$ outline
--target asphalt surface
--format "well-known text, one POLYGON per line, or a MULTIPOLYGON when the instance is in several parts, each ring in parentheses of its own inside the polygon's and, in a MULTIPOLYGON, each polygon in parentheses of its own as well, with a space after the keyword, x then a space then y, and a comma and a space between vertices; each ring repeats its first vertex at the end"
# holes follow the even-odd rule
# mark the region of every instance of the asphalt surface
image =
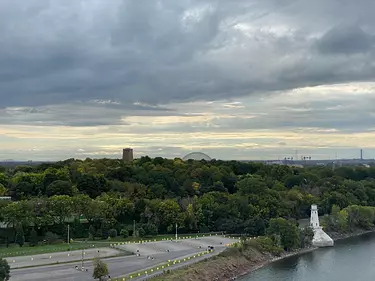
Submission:
POLYGON ((20 268, 30 266, 35 266, 48 265, 60 263, 64 263, 74 261, 81 260, 83 255, 84 259, 92 259, 96 257, 102 257, 100 258, 108 257, 112 257, 120 254, 121 252, 119 250, 111 248, 97 248, 95 249, 87 249, 82 252, 82 250, 78 250, 67 252, 60 252, 44 254, 25 256, 10 257, 6 259, 10 265, 11 269, 20 268))
MULTIPOLYGON (((225 244, 230 244, 236 241, 236 240, 219 236, 214 236, 195 239, 187 239, 175 241, 166 241, 120 245, 118 247, 131 252, 139 253, 140 257, 135 255, 111 258, 102 258, 108 264, 109 272, 111 277, 117 277, 144 270, 165 263, 169 260, 181 259, 206 250, 208 246, 214 246, 215 250, 214 254, 219 252, 226 248, 225 244), (153 258, 148 259, 149 255, 153 258)), ((81 262, 69 264, 64 264, 16 269, 11 270, 11 276, 10 281, 31 281, 35 280, 42 281, 52 280, 61 281, 80 281, 93 280, 92 276, 93 268, 91 261, 84 261, 84 267, 88 271, 82 271, 74 267, 81 267, 81 262)), ((199 258, 194 261, 190 260, 189 263, 199 261, 199 258)))

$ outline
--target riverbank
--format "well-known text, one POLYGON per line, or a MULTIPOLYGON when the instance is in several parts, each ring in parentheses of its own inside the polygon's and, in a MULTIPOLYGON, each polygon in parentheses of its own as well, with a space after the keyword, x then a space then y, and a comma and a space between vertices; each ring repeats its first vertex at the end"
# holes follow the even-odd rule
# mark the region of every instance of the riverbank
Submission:
MULTIPOLYGON (((301 249, 289 252, 283 252, 280 254, 272 254, 265 251, 261 251, 253 246, 251 246, 246 249, 230 248, 217 256, 208 259, 196 264, 171 272, 171 273, 154 278, 153 281, 171 281, 175 280, 184 281, 193 281, 197 280, 201 281, 224 280, 233 280, 237 278, 251 273, 273 262, 293 256, 299 255, 313 251, 318 249, 314 247, 301 249)), ((375 232, 375 228, 370 230, 358 230, 351 233, 328 233, 335 242, 336 241, 375 232)))
POLYGON ((329 236, 335 241, 343 240, 349 238, 354 237, 371 233, 373 233, 375 232, 375 228, 371 228, 373 229, 366 230, 358 229, 352 232, 348 233, 328 232, 329 236))

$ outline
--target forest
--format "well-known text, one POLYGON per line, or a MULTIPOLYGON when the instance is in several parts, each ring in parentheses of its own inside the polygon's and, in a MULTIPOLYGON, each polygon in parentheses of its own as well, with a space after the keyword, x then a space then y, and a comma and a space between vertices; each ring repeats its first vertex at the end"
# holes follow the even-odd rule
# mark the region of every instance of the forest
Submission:
MULTIPOLYGON (((222 232, 255 236, 264 235, 275 220, 280 218, 291 221, 309 217, 311 204, 318 204, 321 216, 332 211, 337 218, 350 214, 345 209, 362 206, 375 206, 375 167, 340 167, 335 169, 318 166, 301 168, 282 165, 267 165, 260 163, 248 163, 236 161, 184 161, 177 159, 150 158, 146 156, 127 164, 117 159, 90 159, 80 160, 70 159, 63 161, 35 166, 19 166, 12 168, 0 167, 0 196, 11 196, 12 201, 0 200, 0 222, 7 227, 0 228, 0 244, 17 243, 21 244, 27 241, 34 245, 41 236, 50 241, 65 237, 69 223, 71 238, 79 238, 104 239, 118 235, 127 236, 136 235, 140 237, 161 234, 173 233, 177 224, 179 233, 191 233, 222 232)), ((326 218, 327 227, 336 230, 343 226, 338 225, 337 220, 331 222, 326 218)))

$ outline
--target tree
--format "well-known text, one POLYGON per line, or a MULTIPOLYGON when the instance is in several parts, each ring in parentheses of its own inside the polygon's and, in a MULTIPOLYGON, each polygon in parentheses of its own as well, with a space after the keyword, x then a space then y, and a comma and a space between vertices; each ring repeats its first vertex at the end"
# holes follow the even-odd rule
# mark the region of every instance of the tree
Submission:
POLYGON ((312 228, 310 227, 305 227, 300 233, 301 248, 310 247, 312 245, 312 241, 314 236, 314 232, 312 228))
POLYGON ((4 185, 1 183, 0 184, 0 196, 5 196, 7 193, 8 192, 4 185))
POLYGON ((164 231, 168 231, 172 230, 175 224, 176 223, 180 224, 177 220, 180 212, 180 208, 177 202, 173 200, 169 199, 167 200, 162 201, 157 205, 159 205, 157 209, 157 215, 160 221, 160 228, 164 230, 164 231))
POLYGON ((23 228, 22 226, 18 226, 16 230, 16 235, 15 242, 21 247, 23 246, 25 242, 25 238, 23 228))
POLYGON ((269 236, 273 236, 275 235, 280 237, 280 242, 284 249, 288 250, 293 249, 298 247, 300 240, 299 231, 297 226, 293 223, 289 221, 282 218, 272 218, 270 221, 269 226, 267 230, 267 235, 269 236))
POLYGON ((7 260, 0 258, 0 281, 8 281, 10 278, 10 267, 7 261, 7 260))
POLYGON ((73 202, 71 198, 69 196, 65 195, 57 195, 50 197, 48 200, 49 208, 51 211, 52 215, 56 217, 58 219, 58 223, 62 226, 64 222, 65 223, 66 219, 72 216, 73 206, 73 202))
POLYGON ((95 279, 104 280, 105 277, 108 276, 109 273, 107 264, 105 263, 101 260, 97 258, 97 259, 94 260, 94 265, 93 278, 95 279))
POLYGON ((21 202, 16 202, 6 205, 2 210, 2 215, 4 219, 4 222, 10 227, 16 228, 18 224, 24 224, 29 222, 30 220, 31 211, 29 207, 28 201, 19 201, 21 202))
POLYGON ((239 192, 240 194, 244 195, 255 194, 259 194, 265 191, 267 187, 265 182, 263 178, 257 175, 253 175, 255 176, 248 176, 242 179, 236 183, 236 188, 239 192))
POLYGON ((34 228, 33 228, 30 233, 29 244, 31 246, 37 246, 38 242, 38 237, 37 233, 34 228))
POLYGON ((57 195, 65 195, 72 196, 73 194, 73 190, 72 183, 68 181, 56 180, 47 186, 46 191, 46 195, 50 197, 50 196, 57 195))

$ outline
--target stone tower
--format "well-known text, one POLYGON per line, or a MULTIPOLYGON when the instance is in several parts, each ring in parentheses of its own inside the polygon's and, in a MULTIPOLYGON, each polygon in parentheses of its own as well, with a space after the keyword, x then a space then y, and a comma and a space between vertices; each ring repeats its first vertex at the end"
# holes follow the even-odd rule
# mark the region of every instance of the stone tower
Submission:
POLYGON ((123 156, 122 158, 124 162, 129 162, 133 161, 133 149, 131 148, 126 148, 124 149, 123 150, 123 156))

